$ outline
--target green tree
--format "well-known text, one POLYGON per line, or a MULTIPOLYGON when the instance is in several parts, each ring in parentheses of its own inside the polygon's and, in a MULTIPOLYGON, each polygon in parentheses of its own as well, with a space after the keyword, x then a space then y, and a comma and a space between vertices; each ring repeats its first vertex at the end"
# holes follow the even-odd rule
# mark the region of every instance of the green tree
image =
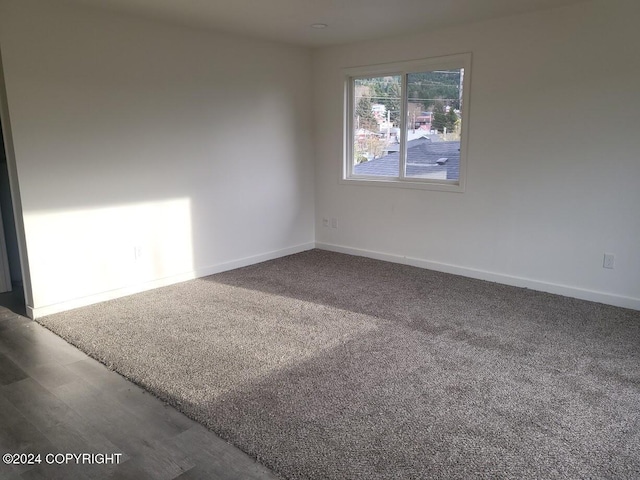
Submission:
POLYGON ((433 112, 432 129, 436 130, 441 133, 444 132, 444 128, 447 127, 447 116, 445 112, 445 108, 444 103, 440 100, 436 100, 434 105, 433 112))
POLYGON ((407 81, 407 90, 409 100, 415 102, 422 102, 426 104, 432 104, 435 99, 441 99, 454 108, 460 108, 459 100, 460 96, 460 69, 453 69, 455 70, 418 72, 409 74, 407 81))
POLYGON ((356 128, 362 128, 373 131, 377 131, 378 125, 376 120, 372 112, 372 104, 371 99, 367 96, 363 96, 358 100, 356 107, 355 116, 356 128))
POLYGON ((447 112, 446 117, 446 127, 448 132, 453 132, 456 130, 456 126, 458 121, 458 116, 455 111, 453 107, 450 107, 449 112, 447 112))
POLYGON ((394 81, 394 77, 384 77, 377 80, 373 85, 374 95, 376 98, 376 102, 385 106, 388 113, 389 111, 389 118, 392 123, 399 126, 400 116, 400 102, 401 98, 400 85, 398 81, 394 81))

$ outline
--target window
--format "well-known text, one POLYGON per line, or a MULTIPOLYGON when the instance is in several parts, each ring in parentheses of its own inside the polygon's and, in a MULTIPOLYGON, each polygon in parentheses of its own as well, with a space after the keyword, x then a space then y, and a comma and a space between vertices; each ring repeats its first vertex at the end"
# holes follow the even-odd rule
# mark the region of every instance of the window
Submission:
POLYGON ((471 53, 407 62, 346 69, 346 106, 345 151, 342 178, 344 182, 456 191, 464 191, 466 163, 466 141, 471 53))

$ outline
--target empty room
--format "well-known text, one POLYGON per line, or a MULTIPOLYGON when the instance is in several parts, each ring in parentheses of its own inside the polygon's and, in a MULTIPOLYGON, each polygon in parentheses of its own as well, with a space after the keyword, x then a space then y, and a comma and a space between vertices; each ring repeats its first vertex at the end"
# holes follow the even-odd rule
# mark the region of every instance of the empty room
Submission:
POLYGON ((180 0, 0 0, 0 454, 0 479, 523 479, 640 478, 640 94, 640 4, 632 0, 180 0))

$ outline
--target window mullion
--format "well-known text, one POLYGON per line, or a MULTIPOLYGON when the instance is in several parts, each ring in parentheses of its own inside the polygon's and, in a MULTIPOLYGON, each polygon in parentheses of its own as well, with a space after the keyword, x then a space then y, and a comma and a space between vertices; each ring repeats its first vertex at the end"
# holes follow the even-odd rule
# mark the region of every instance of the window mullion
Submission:
POLYGON ((400 123, 399 127, 400 129, 399 170, 399 178, 402 180, 406 179, 407 133, 407 111, 408 97, 407 90, 408 76, 406 72, 402 74, 401 90, 400 113, 400 123))
POLYGON ((353 176, 355 163, 354 160, 355 156, 354 141, 355 130, 356 128, 354 119, 355 115, 355 79, 351 76, 348 80, 348 85, 346 102, 347 102, 348 121, 346 138, 347 160, 347 165, 343 166, 345 177, 349 178, 353 176))

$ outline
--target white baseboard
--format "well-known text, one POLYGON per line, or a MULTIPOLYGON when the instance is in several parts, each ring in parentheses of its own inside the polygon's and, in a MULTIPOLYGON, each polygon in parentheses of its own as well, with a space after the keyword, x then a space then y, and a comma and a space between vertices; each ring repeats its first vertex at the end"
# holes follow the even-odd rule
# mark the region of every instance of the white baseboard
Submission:
POLYGON ((367 250, 331 244, 316 242, 316 248, 329 251, 359 256, 413 266, 483 280, 550 293, 636 310, 640 310, 640 298, 629 297, 564 285, 552 283, 476 269, 415 258, 367 250))
POLYGON ((27 306, 27 314, 32 320, 48 315, 118 298, 129 295, 190 280, 258 263, 309 250, 316 246, 313 242, 299 245, 244 258, 200 268, 187 272, 143 283, 67 301, 51 305, 34 308, 27 306))
POLYGON ((407 265, 520 287, 631 309, 640 310, 640 298, 628 297, 613 294, 535 280, 487 271, 409 257, 325 243, 316 243, 311 242, 291 247, 196 269, 192 271, 89 296, 37 308, 27 306, 27 315, 33 319, 149 290, 206 276, 298 253, 315 248, 341 253, 365 257, 407 265))
POLYGON ((222 263, 207 267, 201 268, 196 270, 196 278, 202 277, 259 263, 294 254, 313 249, 315 248, 315 242, 309 242, 291 247, 258 255, 222 263))

